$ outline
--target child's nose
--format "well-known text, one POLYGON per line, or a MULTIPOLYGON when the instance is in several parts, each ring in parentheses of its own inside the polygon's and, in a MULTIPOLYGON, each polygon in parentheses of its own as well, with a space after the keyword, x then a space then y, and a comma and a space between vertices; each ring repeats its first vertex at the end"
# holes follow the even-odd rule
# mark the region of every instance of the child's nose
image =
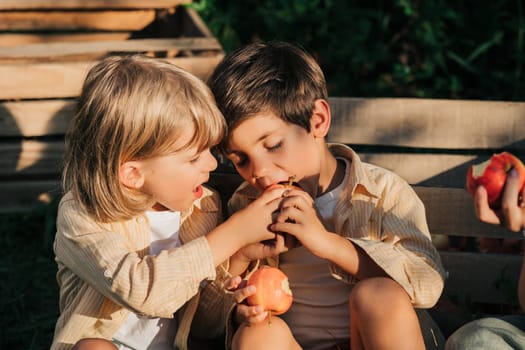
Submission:
POLYGON ((212 151, 207 151, 206 155, 208 160, 207 162, 208 168, 210 172, 216 169, 218 165, 217 159, 215 158, 211 152, 212 151))

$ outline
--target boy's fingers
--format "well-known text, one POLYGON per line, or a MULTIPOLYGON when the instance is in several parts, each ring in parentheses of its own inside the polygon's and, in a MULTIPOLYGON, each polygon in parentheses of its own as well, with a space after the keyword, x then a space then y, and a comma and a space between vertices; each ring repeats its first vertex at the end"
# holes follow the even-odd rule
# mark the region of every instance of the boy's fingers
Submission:
POLYGON ((478 186, 475 193, 474 198, 474 207, 476 215, 479 219, 481 221, 489 224, 498 225, 502 222, 496 214, 489 206, 488 201, 488 197, 486 189, 482 186, 478 186))

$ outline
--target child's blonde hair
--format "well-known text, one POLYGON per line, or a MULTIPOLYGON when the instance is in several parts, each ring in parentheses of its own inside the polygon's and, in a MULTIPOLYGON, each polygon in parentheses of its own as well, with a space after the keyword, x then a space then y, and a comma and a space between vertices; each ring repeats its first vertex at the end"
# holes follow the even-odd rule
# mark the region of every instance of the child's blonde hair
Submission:
POLYGON ((65 191, 70 191, 86 210, 100 222, 127 220, 142 213, 154 204, 151 198, 143 193, 126 187, 119 182, 119 168, 125 161, 145 159, 173 152, 173 142, 184 132, 193 127, 193 137, 184 149, 196 146, 201 150, 214 146, 220 141, 225 132, 225 120, 215 104, 213 96, 204 82, 182 69, 161 60, 136 55, 132 56, 114 56, 103 59, 90 69, 85 80, 78 102, 77 112, 66 136, 66 154, 63 175, 63 186, 65 191))

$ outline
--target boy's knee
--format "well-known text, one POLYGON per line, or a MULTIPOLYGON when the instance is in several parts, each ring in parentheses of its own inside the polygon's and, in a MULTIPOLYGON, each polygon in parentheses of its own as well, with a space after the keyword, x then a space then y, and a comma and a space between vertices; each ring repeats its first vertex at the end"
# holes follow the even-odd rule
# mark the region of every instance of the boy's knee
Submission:
POLYGON ((297 344, 287 324, 280 317, 272 317, 271 324, 266 321, 251 325, 244 324, 235 333, 232 345, 232 349, 248 349, 252 350, 257 349, 259 345, 264 349, 272 348, 287 349, 294 349, 297 344))
POLYGON ((86 338, 80 340, 73 346, 72 350, 118 350, 115 344, 105 339, 99 338, 86 338))
POLYGON ((361 281, 354 286, 349 297, 349 304, 351 308, 357 308, 355 309, 366 308, 368 312, 370 308, 374 309, 386 307, 390 309, 394 306, 399 305, 410 305, 412 308, 410 299, 405 290, 396 282, 390 278, 382 277, 370 278, 361 281))

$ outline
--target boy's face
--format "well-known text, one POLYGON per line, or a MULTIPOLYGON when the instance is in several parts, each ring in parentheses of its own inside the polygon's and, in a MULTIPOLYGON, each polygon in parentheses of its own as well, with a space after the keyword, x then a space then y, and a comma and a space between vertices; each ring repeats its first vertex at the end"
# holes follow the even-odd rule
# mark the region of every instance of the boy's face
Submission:
MULTIPOLYGON (((152 158, 140 161, 141 165, 141 172, 143 176, 144 182, 141 190, 153 196, 157 203, 156 208, 160 208, 164 207, 176 211, 182 211, 190 208, 194 201, 202 195, 202 184, 208 181, 210 172, 217 168, 217 161, 211 153, 209 148, 199 152, 196 146, 188 149, 184 149, 167 155, 152 158)), ((180 141, 184 144, 184 142, 189 142, 193 134, 188 130, 187 135, 182 137, 180 141)))
POLYGON ((295 176, 295 181, 299 183, 303 189, 309 192, 316 188, 321 164, 321 156, 319 146, 319 139, 297 125, 287 123, 272 113, 260 113, 245 120, 230 132, 227 156, 232 162, 243 179, 262 191, 269 186, 278 182, 287 181, 291 176, 295 176))

